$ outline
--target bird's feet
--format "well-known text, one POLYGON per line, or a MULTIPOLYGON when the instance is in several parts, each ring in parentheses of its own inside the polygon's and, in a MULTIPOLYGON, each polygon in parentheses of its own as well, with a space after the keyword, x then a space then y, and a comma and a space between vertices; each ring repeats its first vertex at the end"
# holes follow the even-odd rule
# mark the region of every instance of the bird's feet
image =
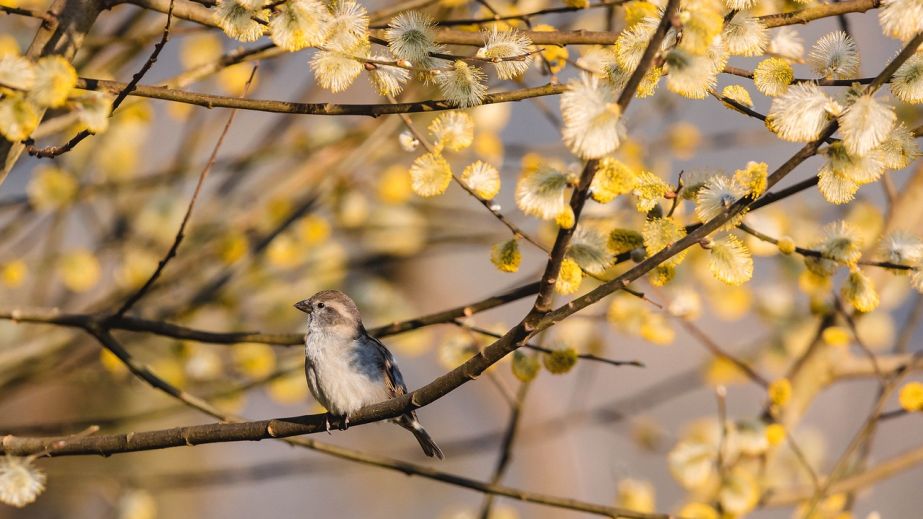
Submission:
POLYGON ((342 418, 342 425, 338 428, 343 431, 348 430, 350 421, 348 415, 337 416, 329 412, 325 414, 325 428, 327 433, 331 435, 331 417, 335 418, 339 417, 342 418))

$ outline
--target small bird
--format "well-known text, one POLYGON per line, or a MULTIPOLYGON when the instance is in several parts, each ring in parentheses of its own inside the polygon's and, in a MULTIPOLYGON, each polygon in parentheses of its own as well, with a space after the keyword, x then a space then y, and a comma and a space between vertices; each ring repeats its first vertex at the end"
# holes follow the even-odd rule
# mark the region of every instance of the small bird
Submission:
MULTIPOLYGON (((295 304, 295 308, 307 314, 307 334, 305 342, 305 373, 311 393, 328 411, 327 429, 329 433, 329 414, 344 416, 344 424, 348 427, 350 414, 367 405, 377 403, 406 394, 407 389, 400 371, 390 351, 378 340, 367 333, 356 305, 350 297, 338 290, 325 290, 295 304)), ((413 411, 391 421, 412 432, 427 456, 443 459, 444 454, 421 425, 413 411)))

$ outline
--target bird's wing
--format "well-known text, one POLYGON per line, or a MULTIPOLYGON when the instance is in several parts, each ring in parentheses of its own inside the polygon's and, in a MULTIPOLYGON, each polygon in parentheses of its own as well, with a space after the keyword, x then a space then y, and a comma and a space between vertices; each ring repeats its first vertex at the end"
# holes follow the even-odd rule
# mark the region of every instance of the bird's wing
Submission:
POLYGON ((383 372, 386 386, 389 396, 393 398, 403 395, 408 392, 401 373, 393 356, 384 344, 376 338, 369 336, 373 345, 381 355, 383 372))

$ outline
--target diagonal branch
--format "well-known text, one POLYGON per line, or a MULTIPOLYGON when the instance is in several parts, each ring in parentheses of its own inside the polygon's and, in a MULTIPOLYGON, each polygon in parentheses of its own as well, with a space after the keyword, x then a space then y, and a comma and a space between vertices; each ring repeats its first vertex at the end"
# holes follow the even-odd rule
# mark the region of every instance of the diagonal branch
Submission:
POLYGON ((693 336, 714 356, 725 360, 733 364, 748 377, 751 381, 764 388, 768 388, 769 382, 752 367, 750 365, 727 352, 697 326, 689 320, 676 316, 675 321, 679 322, 682 327, 686 329, 689 334, 693 336))
MULTIPOLYGON (((574 224, 569 228, 561 228, 558 233, 543 274, 538 296, 532 310, 524 321, 527 332, 533 332, 535 319, 551 310, 553 292, 564 257, 571 238, 577 227, 583 207, 589 194, 590 187, 598 166, 598 160, 589 160, 585 165, 577 186, 571 196, 570 205, 574 215, 574 224)), ((665 7, 660 23, 647 45, 640 61, 624 87, 617 101, 618 107, 623 114, 634 95, 641 81, 653 62, 672 22, 672 18, 679 5, 679 0, 670 0, 665 7)))
POLYGON ((36 9, 32 9, 2 5, 0 5, 0 12, 9 15, 13 15, 27 17, 37 19, 50 26, 56 22, 57 20, 56 16, 49 12, 42 12, 36 9))

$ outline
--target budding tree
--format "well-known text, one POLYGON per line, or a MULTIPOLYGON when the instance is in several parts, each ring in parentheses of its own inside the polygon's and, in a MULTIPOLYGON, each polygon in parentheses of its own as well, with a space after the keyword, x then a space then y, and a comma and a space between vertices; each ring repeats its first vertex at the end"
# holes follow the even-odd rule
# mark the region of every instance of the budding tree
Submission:
POLYGON ((176 489, 194 491, 202 515, 227 515, 210 505, 206 488, 275 483, 307 470, 325 482, 279 499, 220 494, 241 513, 278 513, 288 504, 341 516, 686 518, 755 517, 838 518, 905 517, 922 504, 909 475, 923 463, 915 414, 923 409, 918 323, 923 315, 923 167, 918 160, 923 114, 923 0, 608 0, 522 1, 408 0, 366 3, 347 0, 16 0, 0 9, 0 238, 0 501, 27 514, 141 517, 176 515, 176 489), (393 347, 412 391, 343 418, 311 405, 303 370, 304 322, 292 304, 330 287, 356 298, 369 333, 393 347), (404 435, 362 425, 394 419, 418 408, 447 460, 427 465, 404 435), (594 434, 594 425, 615 423, 628 439, 594 434), (233 463, 206 458, 208 450, 262 461, 233 463), (298 447, 264 459, 280 441, 298 447), (421 493, 426 481, 441 483, 438 496, 421 493), (334 459, 300 458, 303 448, 334 459), (349 431, 319 437, 329 424, 349 431), (394 483, 388 472, 418 476, 394 483))

